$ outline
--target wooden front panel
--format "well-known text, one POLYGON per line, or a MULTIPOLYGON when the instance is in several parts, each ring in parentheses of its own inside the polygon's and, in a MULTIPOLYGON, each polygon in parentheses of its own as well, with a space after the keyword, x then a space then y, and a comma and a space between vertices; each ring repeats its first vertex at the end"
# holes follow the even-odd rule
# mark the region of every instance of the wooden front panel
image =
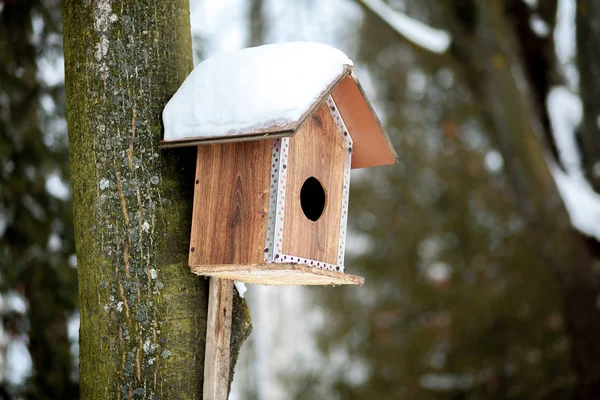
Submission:
POLYGON ((190 266, 218 264, 246 264, 263 262, 266 233, 266 222, 268 207, 271 152, 274 140, 261 140, 261 141, 198 146, 192 227, 189 258, 190 266))
POLYGON ((294 256, 332 264, 336 264, 338 251, 345 151, 344 142, 324 101, 309 118, 295 136, 290 139, 284 220, 283 253, 294 256), (305 215, 301 207, 300 196, 302 186, 309 177, 315 177, 325 189, 326 199, 324 211, 318 221, 311 221, 305 215))

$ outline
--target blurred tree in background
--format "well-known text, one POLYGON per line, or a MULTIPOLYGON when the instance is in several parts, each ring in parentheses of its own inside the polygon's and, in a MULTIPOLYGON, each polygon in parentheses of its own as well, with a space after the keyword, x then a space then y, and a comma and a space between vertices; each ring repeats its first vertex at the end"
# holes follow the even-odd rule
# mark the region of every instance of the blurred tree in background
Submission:
POLYGON ((70 193, 64 182, 68 182, 68 157, 66 145, 66 125, 64 121, 64 91, 62 79, 62 40, 60 22, 60 5, 58 0, 30 1, 0 1, 0 294, 5 296, 3 301, 23 297, 27 306, 24 313, 9 306, 1 309, 2 327, 9 340, 25 340, 32 360, 32 372, 27 382, 20 387, 12 387, 5 377, 14 366, 4 364, 0 384, 3 397, 15 396, 36 399, 59 399, 77 398, 76 376, 67 333, 67 318, 75 310, 77 294, 70 193), (58 60, 58 68, 52 67, 58 60))
MULTIPOLYGON (((574 230, 546 163, 573 174, 573 166, 566 164, 547 103, 552 90, 569 84, 555 55, 554 35, 558 1, 525 2, 520 0, 494 1, 471 1, 394 2, 395 6, 406 14, 449 31, 453 40, 445 54, 434 54, 402 37, 369 8, 362 25, 358 61, 367 64, 401 162, 398 167, 378 171, 354 182, 351 228, 366 240, 368 250, 350 264, 358 265, 368 284, 357 293, 353 287, 323 293, 330 322, 320 339, 324 348, 345 347, 359 372, 342 375, 334 387, 342 399, 405 398, 415 399, 454 398, 592 399, 600 397, 600 358, 595 341, 600 331, 597 242, 574 230)), ((587 41, 588 50, 578 52, 596 60, 597 53, 587 41)), ((298 399, 316 398, 317 393, 303 390, 298 399)), ((595 87, 592 81, 582 92, 595 87)))

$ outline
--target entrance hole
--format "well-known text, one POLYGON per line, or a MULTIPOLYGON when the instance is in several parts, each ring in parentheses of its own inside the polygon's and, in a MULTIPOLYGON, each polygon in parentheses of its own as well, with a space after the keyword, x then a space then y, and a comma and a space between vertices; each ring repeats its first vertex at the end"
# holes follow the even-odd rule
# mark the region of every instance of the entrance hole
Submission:
POLYGON ((300 193, 300 199, 302 210, 307 218, 312 221, 317 221, 321 216, 324 210, 326 203, 326 194, 321 182, 314 177, 309 177, 302 186, 300 193))

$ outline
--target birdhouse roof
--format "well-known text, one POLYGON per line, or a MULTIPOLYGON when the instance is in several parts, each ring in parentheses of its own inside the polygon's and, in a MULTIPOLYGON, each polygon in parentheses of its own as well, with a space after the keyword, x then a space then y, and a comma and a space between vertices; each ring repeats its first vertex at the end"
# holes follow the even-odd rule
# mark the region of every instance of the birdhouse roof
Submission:
POLYGON ((328 95, 332 96, 354 142, 352 168, 359 168, 396 163, 397 156, 372 107, 353 72, 352 62, 343 52, 326 45, 307 42, 265 45, 217 55, 199 64, 191 73, 168 103, 163 112, 164 138, 159 147, 179 147, 213 143, 246 141, 289 136, 293 136, 305 120, 328 95))

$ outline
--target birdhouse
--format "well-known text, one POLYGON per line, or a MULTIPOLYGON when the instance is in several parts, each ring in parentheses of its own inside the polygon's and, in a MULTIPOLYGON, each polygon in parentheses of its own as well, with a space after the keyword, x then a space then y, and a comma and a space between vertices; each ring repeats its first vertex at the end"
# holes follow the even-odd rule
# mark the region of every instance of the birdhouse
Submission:
POLYGON ((189 259, 189 267, 195 274, 261 284, 325 285, 363 284, 364 278, 344 273, 344 257, 351 169, 392 164, 396 162, 396 154, 354 73, 352 63, 342 52, 322 44, 297 42, 254 47, 210 58, 197 66, 166 106, 163 113, 165 133, 161 148, 198 146, 189 259))

